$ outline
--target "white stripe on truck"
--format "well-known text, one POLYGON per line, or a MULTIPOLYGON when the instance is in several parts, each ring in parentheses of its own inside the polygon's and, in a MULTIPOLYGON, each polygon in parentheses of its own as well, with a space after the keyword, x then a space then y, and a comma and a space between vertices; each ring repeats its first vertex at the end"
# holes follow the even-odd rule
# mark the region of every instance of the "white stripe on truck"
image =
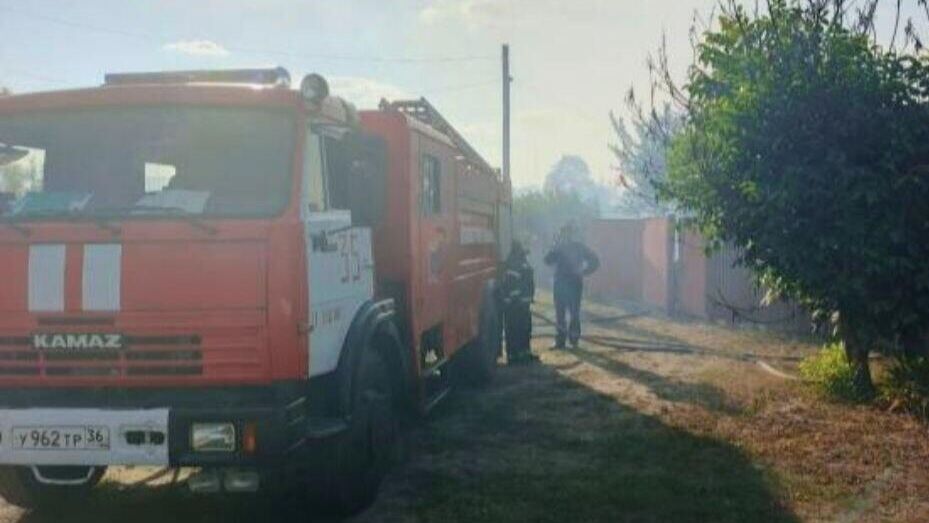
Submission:
POLYGON ((121 262, 122 246, 118 244, 98 244, 94 245, 85 245, 84 250, 82 278, 82 308, 86 311, 116 311, 120 310, 121 274, 121 262))
POLYGON ((60 312, 64 311, 65 295, 65 267, 66 259, 65 244, 47 244, 45 245, 32 245, 29 249, 28 274, 28 308, 30 312, 60 312))

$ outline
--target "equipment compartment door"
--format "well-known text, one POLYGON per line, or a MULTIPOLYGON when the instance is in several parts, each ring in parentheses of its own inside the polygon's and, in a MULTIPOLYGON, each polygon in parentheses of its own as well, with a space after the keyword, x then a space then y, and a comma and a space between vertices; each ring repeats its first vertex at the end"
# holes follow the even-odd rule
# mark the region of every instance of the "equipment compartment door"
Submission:
POLYGON ((417 317, 421 320, 418 325, 417 340, 422 332, 444 322, 448 309, 448 277, 450 264, 454 262, 451 250, 452 219, 449 210, 452 171, 450 162, 441 156, 442 148, 427 148, 427 140, 420 139, 423 148, 418 160, 419 164, 419 220, 418 233, 419 237, 417 262, 420 293, 416 305, 418 309, 417 317))

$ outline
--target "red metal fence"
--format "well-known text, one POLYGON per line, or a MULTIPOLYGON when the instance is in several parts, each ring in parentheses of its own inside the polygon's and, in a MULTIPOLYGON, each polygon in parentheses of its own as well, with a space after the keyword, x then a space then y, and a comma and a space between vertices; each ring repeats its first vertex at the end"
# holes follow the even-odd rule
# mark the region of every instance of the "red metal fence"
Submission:
POLYGON ((797 305, 781 301, 767 305, 763 303, 764 293, 754 283, 749 272, 736 264, 737 250, 729 245, 707 257, 703 238, 695 232, 678 230, 672 220, 665 218, 644 219, 601 219, 590 224, 586 235, 587 243, 600 255, 602 267, 588 282, 588 296, 601 301, 636 301, 670 313, 736 324, 761 325, 780 330, 797 331, 810 330, 810 314, 797 305))

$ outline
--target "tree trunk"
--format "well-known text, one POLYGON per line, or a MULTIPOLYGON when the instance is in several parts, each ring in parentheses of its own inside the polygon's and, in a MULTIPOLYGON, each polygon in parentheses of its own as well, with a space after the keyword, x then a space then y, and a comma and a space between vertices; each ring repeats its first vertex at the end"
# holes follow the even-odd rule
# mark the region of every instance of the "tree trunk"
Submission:
POLYGON ((858 395, 863 399, 868 399, 873 398, 875 394, 875 390, 870 370, 869 361, 869 344, 856 336, 847 333, 844 337, 846 357, 853 370, 853 384, 858 395))

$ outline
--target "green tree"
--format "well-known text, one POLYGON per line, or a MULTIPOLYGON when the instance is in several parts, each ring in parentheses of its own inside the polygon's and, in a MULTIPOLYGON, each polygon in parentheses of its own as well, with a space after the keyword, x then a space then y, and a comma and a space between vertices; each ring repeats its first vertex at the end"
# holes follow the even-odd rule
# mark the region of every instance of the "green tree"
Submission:
MULTIPOLYGON (((556 235, 567 221, 573 220, 582 227, 591 220, 599 216, 599 207, 603 189, 593 178, 585 161, 577 156, 565 155, 554 164, 547 174, 544 189, 525 192, 516 196, 513 203, 514 230, 518 239, 530 250, 534 264, 538 267, 542 267, 541 257, 552 245, 556 235)), ((540 277, 540 283, 547 280, 540 277)))
POLYGON ((595 205, 582 199, 577 193, 572 193, 532 191, 518 196, 513 202, 513 208, 514 230, 523 231, 542 241, 551 240, 562 226, 570 220, 574 220, 582 224, 597 217, 597 209, 595 205))
POLYGON ((555 235, 566 222, 573 220, 582 225, 599 215, 600 198, 604 189, 594 180, 587 164, 580 156, 565 155, 552 166, 547 174, 543 190, 526 191, 514 198, 514 229, 532 249, 547 249, 555 235))
MULTIPOLYGON (((703 232, 714 241, 731 241, 743 249, 742 263, 755 272, 768 289, 800 300, 833 318, 861 393, 873 392, 867 354, 873 349, 916 345, 929 331, 929 177, 929 63, 924 56, 873 42, 873 10, 855 13, 841 0, 771 0, 766 12, 750 12, 732 2, 722 8, 717 27, 705 31, 698 41, 696 61, 680 94, 688 114, 682 134, 674 141, 669 160, 669 180, 660 187, 663 195, 694 215, 703 232)), ((907 42, 921 46, 907 23, 907 42)))
POLYGON ((546 176, 544 188, 546 193, 561 193, 565 194, 574 193, 586 200, 595 200, 599 189, 591 174, 589 166, 582 157, 574 155, 564 155, 553 165, 546 176))
POLYGON ((598 213, 597 208, 593 203, 586 201, 576 192, 539 191, 532 191, 516 197, 513 204, 514 228, 522 238, 517 238, 527 242, 534 249, 546 249, 550 246, 561 227, 570 220, 574 220, 582 225, 597 217, 598 213))

